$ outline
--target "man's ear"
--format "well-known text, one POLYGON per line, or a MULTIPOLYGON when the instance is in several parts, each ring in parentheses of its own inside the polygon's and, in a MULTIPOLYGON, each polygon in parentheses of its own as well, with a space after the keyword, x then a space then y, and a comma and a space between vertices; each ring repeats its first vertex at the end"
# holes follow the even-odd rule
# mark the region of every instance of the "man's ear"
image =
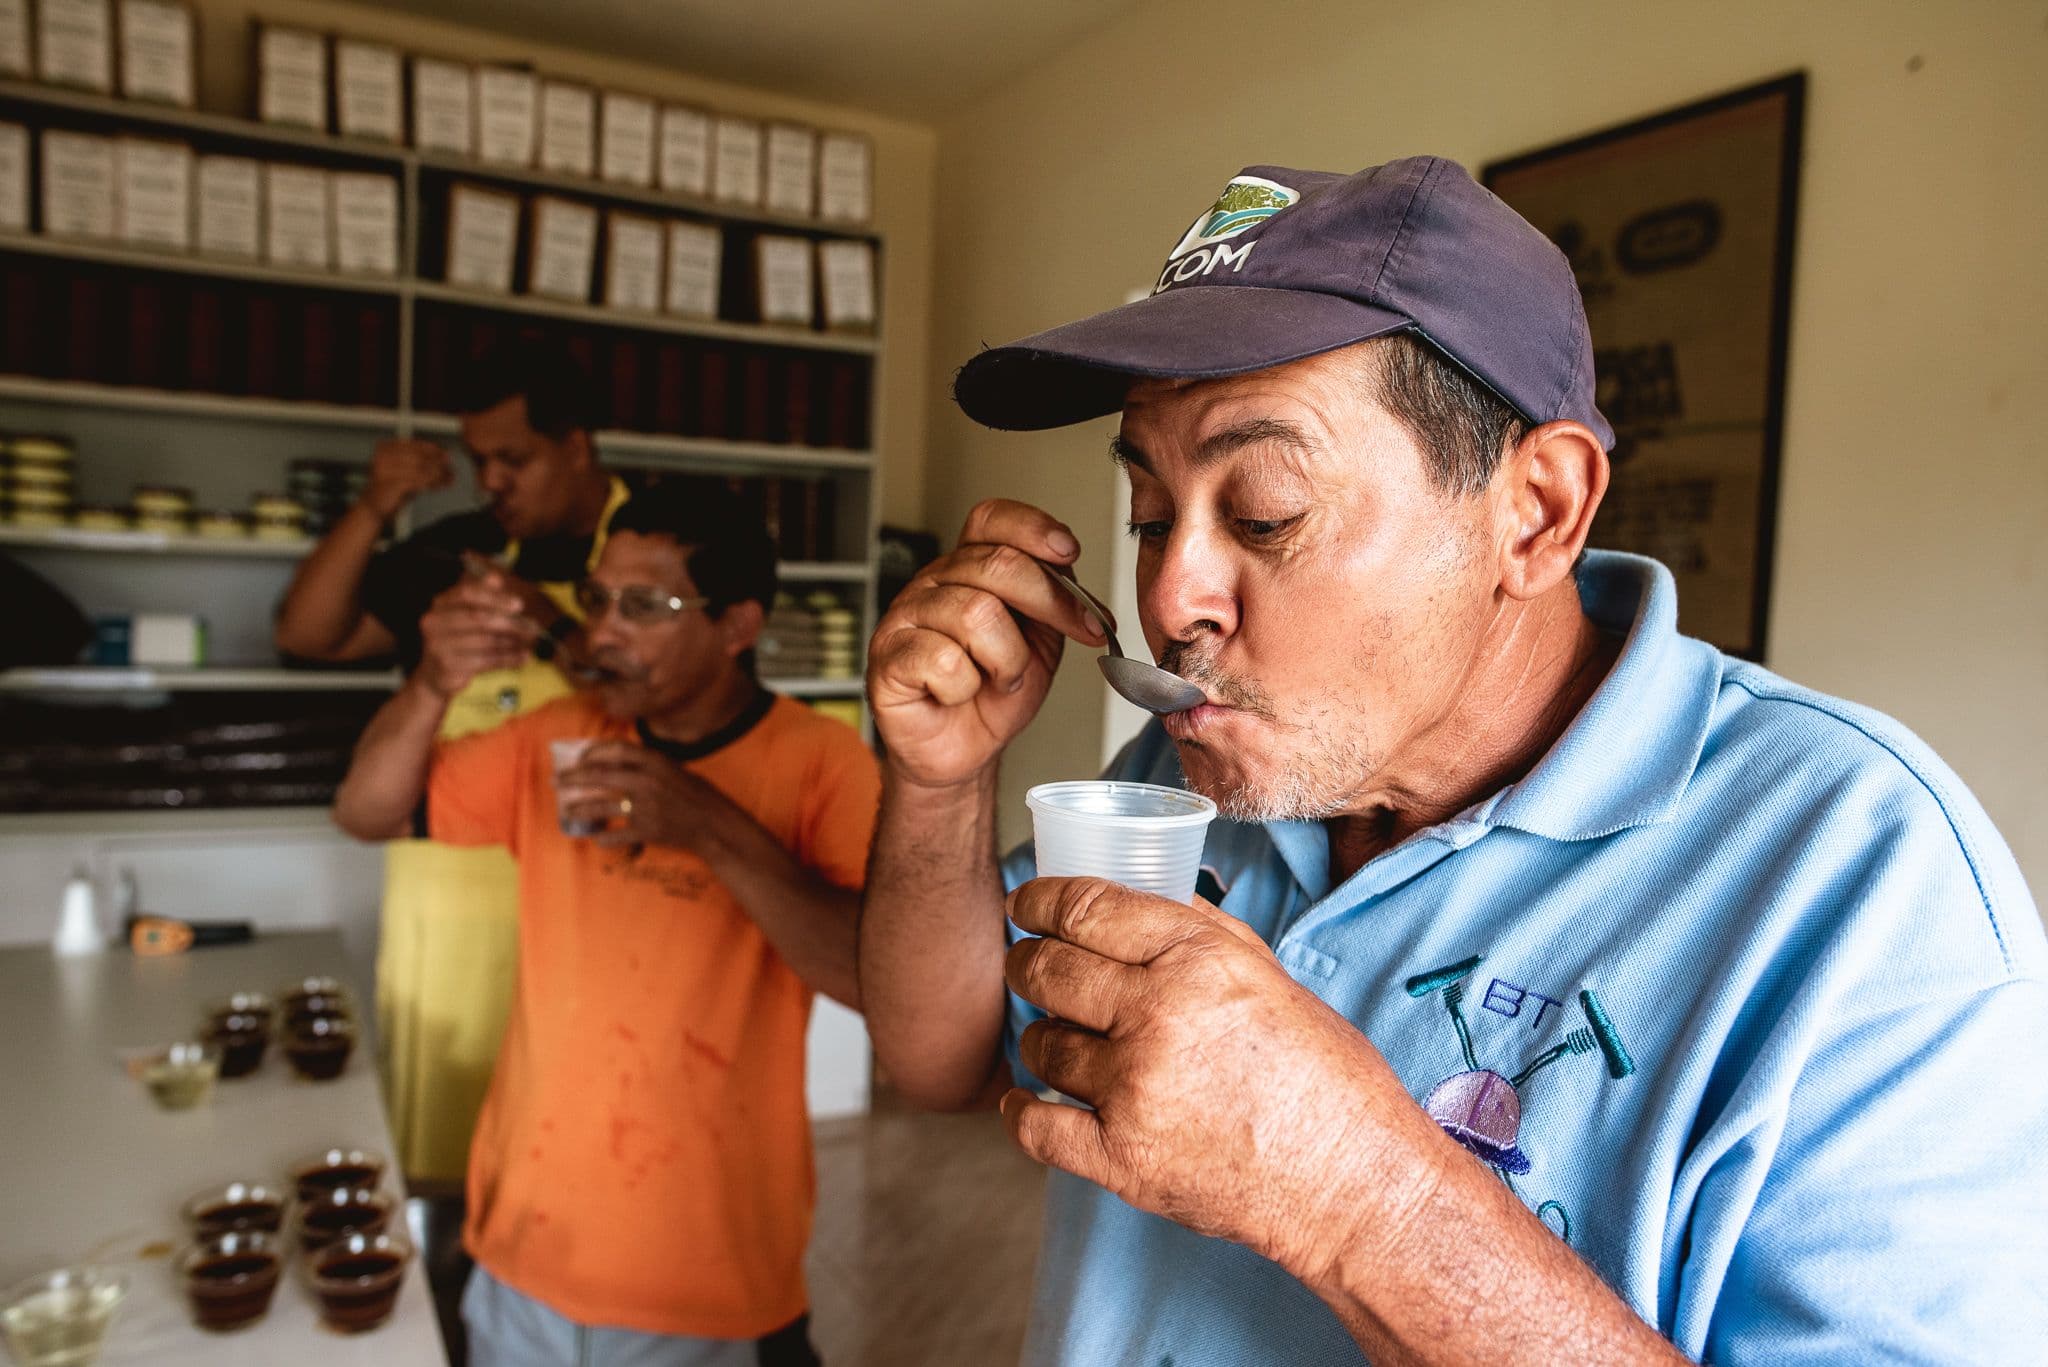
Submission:
POLYGON ((570 468, 579 472, 591 468, 595 463, 595 453, 588 431, 581 428, 573 428, 559 441, 570 468))
POLYGON ((1586 542, 1595 515, 1607 488, 1610 470, 1606 451, 1590 429, 1576 422, 1558 421, 1531 429, 1506 453, 1496 477, 1502 589, 1517 600, 1533 600, 1568 578, 1586 542))
POLYGON ((730 606, 716 620, 727 656, 736 657, 755 646, 765 623, 765 608, 757 601, 748 598, 730 606))

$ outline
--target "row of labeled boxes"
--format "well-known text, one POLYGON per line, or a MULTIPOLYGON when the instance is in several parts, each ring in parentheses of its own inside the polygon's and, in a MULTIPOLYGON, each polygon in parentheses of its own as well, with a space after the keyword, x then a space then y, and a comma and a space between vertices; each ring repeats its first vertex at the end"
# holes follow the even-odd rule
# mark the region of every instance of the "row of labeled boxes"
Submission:
MULTIPOLYGON (((420 151, 664 191, 748 210, 850 225, 865 224, 872 215, 872 147, 866 136, 721 113, 504 65, 480 65, 403 51, 391 45, 268 22, 254 24, 255 116, 263 122, 389 144, 409 144, 420 151)), ((197 88, 197 20, 191 8, 175 0, 0 0, 0 74, 191 108, 197 88)))
POLYGON ((377 172, 343 171, 229 155, 199 154, 183 141, 46 128, 33 134, 23 125, 0 123, 0 231, 39 232, 52 238, 162 250, 304 270, 393 277, 400 261, 400 197, 397 177, 377 172))
POLYGON ((516 293, 576 304, 595 302, 611 310, 701 319, 724 319, 853 332, 872 332, 877 322, 876 257, 869 241, 788 234, 599 206, 559 194, 523 196, 459 181, 429 208, 430 215, 445 214, 444 231, 430 234, 441 255, 428 251, 421 268, 455 286, 497 294, 516 293), (735 296, 722 286, 735 265, 744 287, 735 296), (742 259, 728 262, 729 239, 742 259))

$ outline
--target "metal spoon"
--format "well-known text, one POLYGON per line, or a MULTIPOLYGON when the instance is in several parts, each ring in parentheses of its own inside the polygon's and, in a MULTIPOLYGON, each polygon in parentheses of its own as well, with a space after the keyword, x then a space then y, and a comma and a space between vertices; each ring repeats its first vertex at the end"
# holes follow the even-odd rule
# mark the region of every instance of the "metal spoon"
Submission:
POLYGON ((1076 597, 1097 621, 1106 637, 1108 653, 1098 659, 1099 668, 1114 691, 1142 709, 1157 714, 1181 712, 1203 704, 1207 699, 1202 688, 1153 664, 1126 656, 1119 644, 1108 609, 1062 567, 1041 561, 1049 575, 1076 597))

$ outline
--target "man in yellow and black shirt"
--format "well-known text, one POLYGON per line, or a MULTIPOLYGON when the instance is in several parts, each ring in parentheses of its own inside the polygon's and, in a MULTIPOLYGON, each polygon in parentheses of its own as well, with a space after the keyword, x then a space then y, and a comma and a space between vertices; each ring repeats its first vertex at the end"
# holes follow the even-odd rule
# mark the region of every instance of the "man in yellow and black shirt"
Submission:
MULTIPOLYGON (((580 617, 572 591, 601 553, 611 515, 626 500, 626 485, 602 467, 591 436, 600 418, 591 378, 566 348, 521 336, 478 359, 466 378, 460 433, 484 507, 442 518, 379 552, 386 525, 420 495, 452 484, 456 469, 448 451, 434 442, 400 437, 378 444, 366 490, 302 563, 277 617, 275 644, 288 656, 327 663, 394 657, 410 671, 421 657, 419 620, 433 600, 482 558, 512 572, 534 621, 548 630, 533 655, 518 667, 482 674, 451 703, 441 727, 444 740, 484 731, 573 691, 559 664, 580 617)), ((505 851, 408 840, 389 844, 378 970, 378 1023, 400 1166, 415 1182, 459 1182, 509 1007, 516 961, 517 869, 505 851)))

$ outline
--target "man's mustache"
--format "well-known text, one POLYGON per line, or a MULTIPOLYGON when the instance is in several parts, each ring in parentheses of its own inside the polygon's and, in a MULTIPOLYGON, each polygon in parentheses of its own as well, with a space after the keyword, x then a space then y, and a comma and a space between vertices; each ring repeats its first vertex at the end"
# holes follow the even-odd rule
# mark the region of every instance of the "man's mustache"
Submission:
POLYGON ((1169 640, 1162 652, 1159 663, 1162 668, 1202 687, 1214 702, 1270 720, 1274 715, 1269 696, 1257 683, 1231 674, 1217 666, 1212 656, 1202 652, 1199 641, 1169 640))
POLYGON ((643 683, 648 676, 647 668, 631 657, 615 651, 598 651, 589 656, 585 663, 587 671, 595 683, 643 683))

